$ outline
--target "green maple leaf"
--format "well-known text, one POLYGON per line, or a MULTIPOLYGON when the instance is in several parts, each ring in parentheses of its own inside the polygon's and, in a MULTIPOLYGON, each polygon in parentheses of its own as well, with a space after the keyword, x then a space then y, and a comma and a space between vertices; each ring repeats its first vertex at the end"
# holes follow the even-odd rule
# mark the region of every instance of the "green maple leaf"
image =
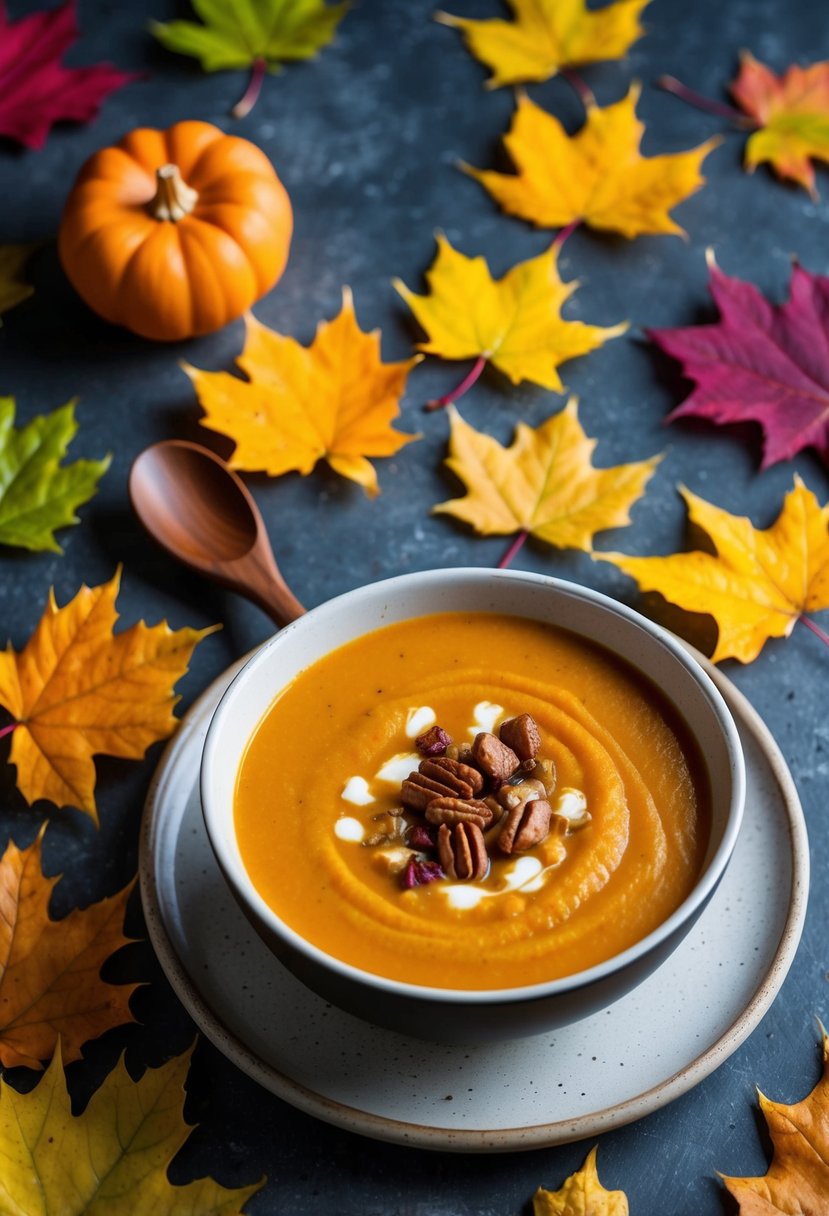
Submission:
POLYGON ((14 428, 15 404, 13 397, 0 398, 0 544, 22 547, 35 551, 62 552, 54 537, 54 529, 79 522, 74 510, 95 495, 98 481, 110 464, 110 456, 98 461, 80 460, 62 467, 61 462, 78 428, 74 416, 74 400, 47 415, 37 417, 18 431, 14 428))
POLYGON ((346 1, 328 5, 325 0, 192 0, 193 8, 203 23, 181 20, 164 23, 152 22, 151 30, 167 49, 198 58, 204 71, 253 67, 253 76, 248 91, 232 112, 238 118, 249 112, 256 100, 265 70, 278 73, 281 61, 309 59, 330 42, 348 6, 346 1))

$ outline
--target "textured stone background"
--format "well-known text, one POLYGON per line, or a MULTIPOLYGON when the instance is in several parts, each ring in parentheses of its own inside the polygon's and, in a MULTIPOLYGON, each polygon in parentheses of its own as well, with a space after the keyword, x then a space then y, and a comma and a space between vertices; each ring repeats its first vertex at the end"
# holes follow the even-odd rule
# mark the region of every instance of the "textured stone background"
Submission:
MULTIPOLYGON (((260 320, 308 342, 319 319, 335 315, 344 283, 352 286, 361 325, 382 328, 385 358, 406 357, 416 333, 389 281, 396 274, 418 290, 440 229, 467 254, 486 254, 495 273, 546 248, 551 235, 504 216, 454 164, 496 165, 513 106, 511 90, 483 91, 484 69, 463 50, 459 36, 431 21, 433 0, 362 0, 319 60, 268 79, 257 108, 237 124, 227 113, 246 85, 243 73, 202 74, 195 62, 164 52, 147 33, 148 20, 187 15, 189 6, 169 0, 80 0, 83 40, 68 56, 74 65, 105 59, 150 76, 112 96, 93 125, 59 127, 41 153, 0 146, 0 241, 44 240, 31 265, 37 295, 5 318, 0 334, 0 391, 17 396, 20 422, 78 396, 77 456, 113 452, 113 464, 78 527, 61 532, 64 555, 0 554, 0 638, 22 647, 53 583, 62 603, 83 583, 99 584, 125 561, 120 607, 124 623, 167 617, 174 626, 223 622, 223 631, 202 644, 181 687, 184 709, 215 674, 268 635, 268 621, 251 606, 186 574, 145 540, 127 505, 126 480, 131 461, 148 442, 177 435, 228 450, 198 424, 199 410, 178 358, 206 368, 228 368, 242 341, 241 322, 207 338, 176 346, 153 345, 106 325, 80 304, 59 268, 53 239, 68 186, 87 155, 135 127, 198 117, 253 139, 270 155, 294 202, 297 234, 282 283, 255 308, 260 320)), ((562 251, 561 271, 583 283, 565 315, 607 325, 629 317, 631 334, 563 370, 602 464, 667 454, 628 531, 602 534, 599 547, 658 553, 683 547, 685 531, 678 482, 765 527, 773 520, 796 469, 824 501, 828 474, 811 452, 760 474, 757 430, 662 423, 688 386, 640 337, 644 326, 685 324, 712 317, 703 251, 712 245, 723 270, 750 279, 777 301, 784 297, 793 254, 810 270, 826 272, 828 208, 760 170, 752 177, 740 170, 743 136, 731 132, 705 163, 708 186, 675 212, 690 238, 641 238, 632 243, 576 231, 562 251)), ((829 731, 824 710, 829 654, 800 626, 788 641, 769 644, 751 668, 724 665, 779 740, 802 796, 815 862, 807 927, 793 969, 771 1011, 740 1050, 696 1090, 655 1115, 601 1139, 601 1177, 627 1191, 634 1215, 705 1216, 729 1209, 713 1171, 763 1172, 766 1159, 755 1113, 755 1083, 781 1101, 802 1097, 819 1075, 815 1015, 826 1017, 826 784, 829 731)), ((270 1178, 248 1207, 255 1214, 338 1212, 363 1216, 509 1216, 525 1211, 536 1184, 557 1186, 586 1154, 586 1143, 521 1155, 477 1157, 419 1153, 359 1139, 300 1114, 256 1086, 202 1040, 191 1072, 187 1114, 200 1123, 173 1166, 178 1181, 209 1171, 227 1185, 270 1178)), ((440 566, 493 565, 505 549, 502 539, 478 539, 428 510, 455 489, 441 469, 447 420, 419 407, 460 379, 459 367, 429 360, 412 375, 401 426, 425 437, 379 467, 382 496, 376 503, 321 466, 310 477, 249 478, 288 580, 308 606, 382 576, 440 566)), ((652 88, 659 74, 671 72, 709 96, 722 96, 744 45, 776 69, 829 55, 822 5, 770 0, 654 0, 646 14, 648 32, 623 63, 590 68, 584 74, 602 104, 619 98, 632 77, 644 83, 645 153, 686 149, 725 125, 652 88)), ((100 832, 75 812, 54 813, 46 840, 47 867, 66 873, 54 901, 57 913, 114 892, 134 874, 142 800, 160 750, 155 747, 143 763, 99 762, 100 832)), ((145 943, 118 959, 118 973, 150 982, 134 1000, 141 1024, 106 1036, 69 1073, 80 1102, 124 1049, 135 1071, 184 1049, 195 1033, 145 943)), ((486 375, 466 401, 465 415, 505 442, 519 417, 535 425, 562 404, 553 394, 486 375)), ((529 543, 514 565, 574 579, 641 606, 634 585, 609 566, 529 543)), ((29 843, 46 808, 24 806, 7 765, 0 772, 1 837, 29 843)), ((552 80, 529 91, 575 129, 581 107, 566 81, 552 80)), ((455 0, 450 10, 466 15, 498 15, 498 0, 455 0)), ((136 897, 130 926, 139 937, 143 926, 136 897)), ((13 19, 39 7, 11 0, 13 19)))

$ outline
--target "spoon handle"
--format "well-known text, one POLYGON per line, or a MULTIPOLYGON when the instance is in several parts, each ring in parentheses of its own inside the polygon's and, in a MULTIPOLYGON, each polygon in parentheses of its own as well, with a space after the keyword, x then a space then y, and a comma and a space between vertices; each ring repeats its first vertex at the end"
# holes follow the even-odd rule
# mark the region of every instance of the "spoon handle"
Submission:
POLYGON ((281 628, 304 614, 306 610, 291 591, 278 568, 264 530, 258 542, 249 554, 235 563, 234 577, 228 580, 234 587, 258 606, 281 628))
POLYGON ((246 592, 247 596, 270 617, 277 627, 281 628, 305 614, 306 610, 287 587, 282 587, 275 583, 271 582, 258 587, 249 586, 246 592))

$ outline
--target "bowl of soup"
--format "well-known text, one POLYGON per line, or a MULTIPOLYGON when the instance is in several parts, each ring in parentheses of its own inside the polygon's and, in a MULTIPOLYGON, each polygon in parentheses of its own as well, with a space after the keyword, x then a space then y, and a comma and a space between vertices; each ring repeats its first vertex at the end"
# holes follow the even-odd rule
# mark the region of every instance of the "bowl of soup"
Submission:
POLYGON ((406 575, 359 588, 313 609, 262 646, 230 684, 212 718, 203 752, 200 787, 207 834, 223 875, 242 910, 277 958, 321 997, 360 1017, 405 1033, 444 1041, 493 1041, 541 1032, 585 1017, 617 1000, 654 971, 687 934, 716 889, 736 844, 746 783, 740 739, 728 707, 704 669, 677 639, 631 609, 587 588, 532 573, 457 568, 406 575))

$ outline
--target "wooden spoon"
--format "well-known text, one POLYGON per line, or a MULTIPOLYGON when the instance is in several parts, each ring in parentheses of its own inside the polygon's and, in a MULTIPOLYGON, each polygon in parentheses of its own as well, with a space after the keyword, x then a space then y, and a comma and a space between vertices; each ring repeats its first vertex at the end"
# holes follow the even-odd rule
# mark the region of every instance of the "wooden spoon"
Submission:
POLYGON ((306 611, 292 593, 278 569, 261 514, 244 483, 216 454, 194 443, 172 439, 147 447, 135 460, 129 474, 129 494, 132 507, 145 529, 166 551, 186 565, 252 600, 280 627, 301 616, 306 611))

